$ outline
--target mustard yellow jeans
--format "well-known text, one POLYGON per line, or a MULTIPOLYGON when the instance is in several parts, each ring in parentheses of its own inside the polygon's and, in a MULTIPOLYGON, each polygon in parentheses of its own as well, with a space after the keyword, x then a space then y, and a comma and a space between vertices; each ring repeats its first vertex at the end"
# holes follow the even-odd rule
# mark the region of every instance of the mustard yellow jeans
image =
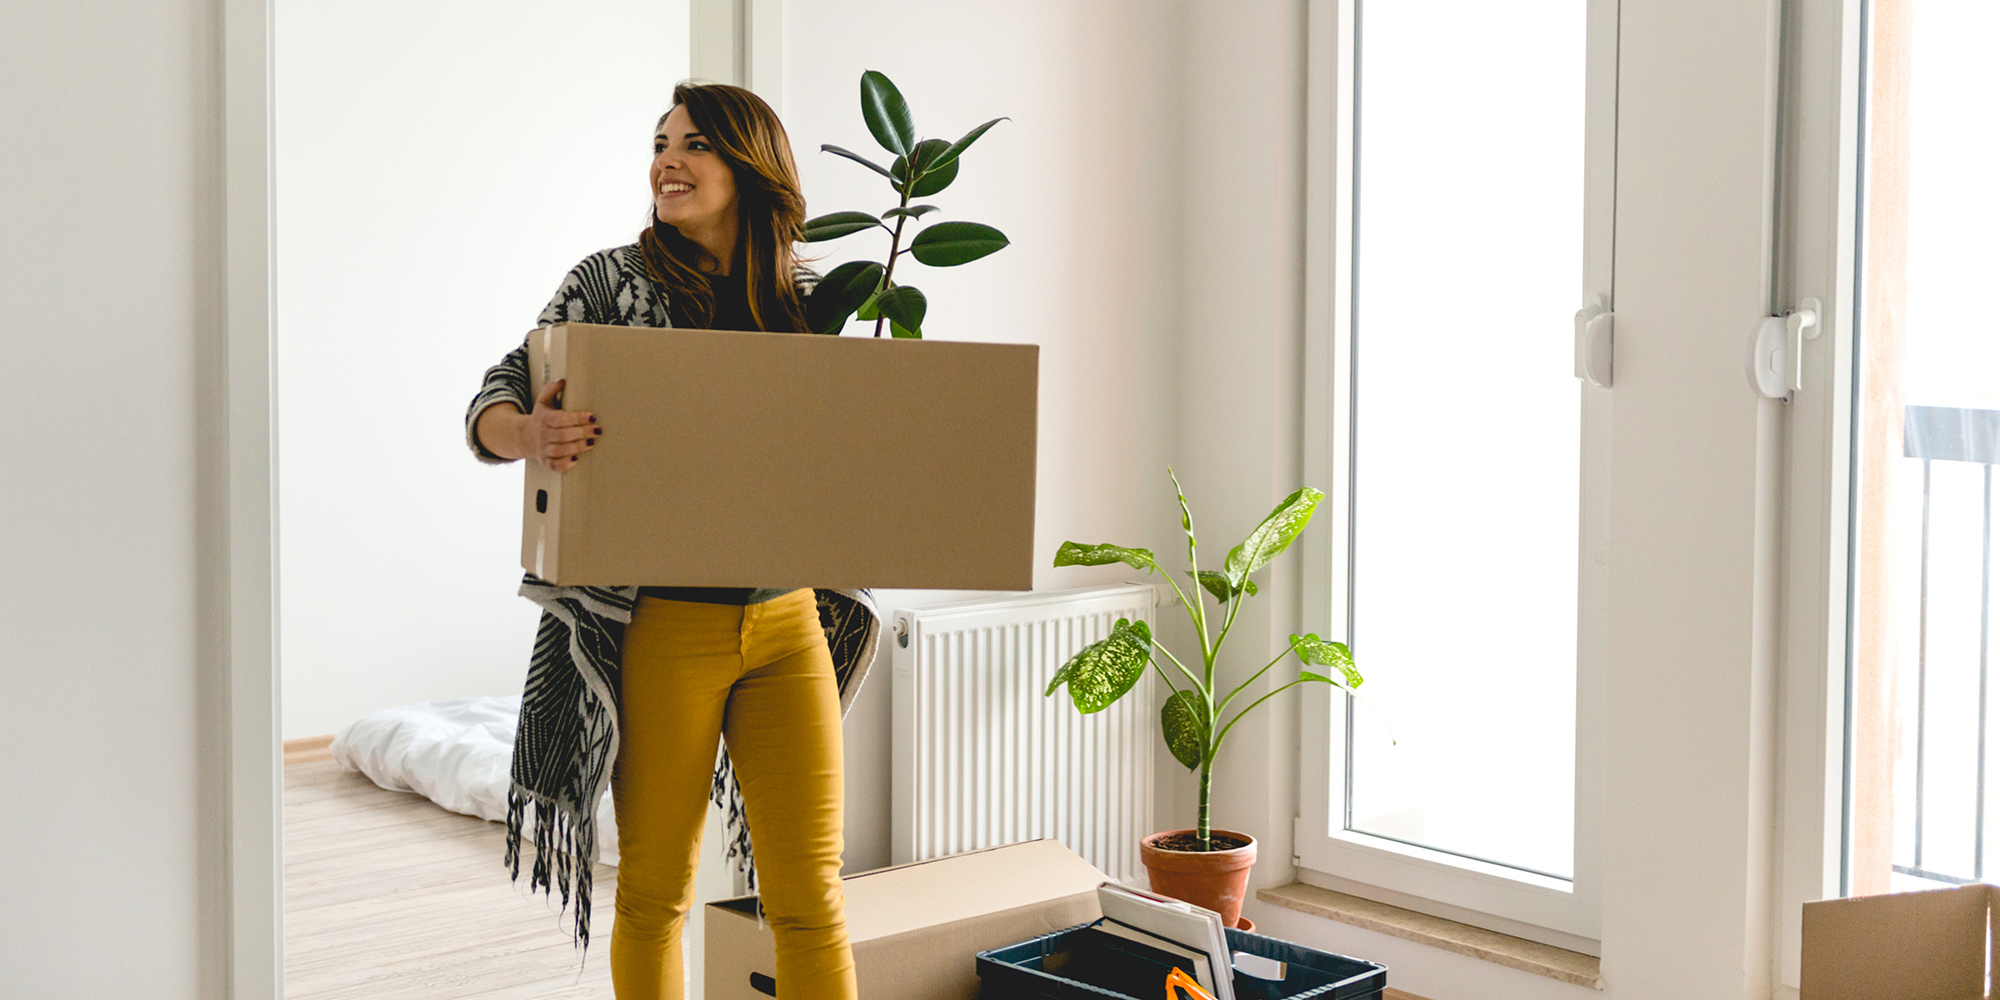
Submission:
POLYGON ((775 935, 777 985, 782 997, 852 1000, 857 994, 839 874, 842 850, 843 758, 838 690, 812 590, 798 590, 777 599, 744 607, 642 598, 627 629, 622 660, 621 742, 613 776, 620 854, 609 964, 619 1000, 683 1000, 681 931, 690 906, 718 739, 725 741, 745 799, 766 920, 775 935))

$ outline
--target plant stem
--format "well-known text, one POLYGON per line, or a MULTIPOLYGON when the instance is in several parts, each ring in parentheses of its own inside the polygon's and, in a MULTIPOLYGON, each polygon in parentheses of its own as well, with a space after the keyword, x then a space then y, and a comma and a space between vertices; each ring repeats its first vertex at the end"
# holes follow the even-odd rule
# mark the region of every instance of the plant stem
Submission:
MULTIPOLYGON (((1238 715, 1230 720, 1215 737, 1213 745, 1218 751, 1227 733, 1246 715, 1264 702, 1289 689, 1307 682, 1302 679, 1292 681, 1270 692, 1239 711, 1238 715)), ((1345 689, 1341 685, 1333 685, 1345 689)))
POLYGON ((1211 850, 1210 818, 1211 765, 1212 755, 1203 759, 1200 772, 1198 812, 1196 834, 1200 849, 1205 852, 1211 850))
POLYGON ((1201 689, 1199 679, 1164 646, 1155 644, 1154 649, 1163 654, 1175 665, 1197 690, 1201 689))
MULTIPOLYGON (((1192 522, 1192 515, 1187 503, 1184 492, 1170 466, 1169 472, 1183 516, 1185 533, 1188 539, 1189 570, 1195 582, 1194 593, 1198 596, 1191 602, 1183 595, 1183 605, 1188 612, 1201 644, 1205 671, 1202 693, 1213 707, 1213 675, 1214 651, 1206 625, 1205 607, 1200 603, 1199 569, 1197 561, 1197 544, 1192 522)), ((1172 576, 1162 570, 1162 575, 1173 586, 1172 576)))
POLYGON ((1291 649, 1287 649, 1246 680, 1240 684, 1224 697, 1217 708, 1218 713, 1226 709, 1234 698, 1286 656, 1292 653, 1291 649))
MULTIPOLYGON (((891 278, 899 255, 900 235, 908 219, 908 215, 898 215, 896 227, 892 233, 892 243, 886 264, 882 281, 877 290, 878 294, 892 287, 891 278)), ((900 208, 907 209, 910 202, 910 190, 914 185, 914 177, 905 180, 902 186, 900 208)), ((879 311, 873 336, 880 339, 886 318, 879 311)), ((907 178, 910 172, 906 165, 905 172, 907 178)))

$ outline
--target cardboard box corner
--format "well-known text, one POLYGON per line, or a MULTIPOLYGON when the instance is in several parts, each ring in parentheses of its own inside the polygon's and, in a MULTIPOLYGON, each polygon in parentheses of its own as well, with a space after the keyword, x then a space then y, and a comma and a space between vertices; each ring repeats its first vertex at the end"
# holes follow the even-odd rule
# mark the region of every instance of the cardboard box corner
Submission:
POLYGON ((2000 904, 2000 886, 1976 884, 1951 888, 1826 900, 1803 905, 1800 1000, 1878 1000, 1889 996, 1905 1000, 1972 1000, 1986 996, 1986 962, 1991 943, 1991 914, 2000 904))
MULTIPOLYGON (((875 1000, 974 1000, 979 992, 975 953, 1026 940, 1099 917, 1096 890, 1107 876, 1054 840, 1033 840, 858 873, 843 878, 849 932, 861 994, 875 1000)), ((707 903, 705 930, 704 996, 712 1000, 754 1000, 771 995, 755 984, 776 982, 775 949, 770 929, 758 918, 755 895, 707 903)))

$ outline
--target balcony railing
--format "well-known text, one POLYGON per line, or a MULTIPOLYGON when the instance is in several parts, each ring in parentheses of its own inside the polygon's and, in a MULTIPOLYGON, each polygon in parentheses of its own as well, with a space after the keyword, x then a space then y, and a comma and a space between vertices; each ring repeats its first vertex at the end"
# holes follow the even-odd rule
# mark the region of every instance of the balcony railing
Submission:
POLYGON ((1915 754, 1907 794, 1912 826, 1895 872, 1939 882, 1961 884, 1985 880, 1989 771, 1989 669, 1992 653, 1993 466, 2000 461, 2000 410, 1906 406, 1904 456, 1922 462, 1922 514, 1915 644, 1915 754))

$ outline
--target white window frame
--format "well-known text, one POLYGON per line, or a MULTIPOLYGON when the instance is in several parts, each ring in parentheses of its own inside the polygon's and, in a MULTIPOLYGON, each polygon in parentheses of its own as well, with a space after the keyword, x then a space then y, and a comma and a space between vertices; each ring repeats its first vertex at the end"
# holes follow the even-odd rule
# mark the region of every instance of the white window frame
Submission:
POLYGON ((1845 894, 1848 709, 1848 585, 1852 422, 1855 417, 1858 223, 1861 190, 1864 0, 1796 0, 1786 5, 1780 121, 1779 210, 1772 312, 1777 315, 1809 295, 1822 300, 1821 335, 1804 344, 1801 387, 1786 406, 1780 660, 1774 955, 1779 996, 1795 996, 1799 985, 1802 904, 1845 894))
MULTIPOLYGON (((1565 881, 1343 829, 1345 782, 1345 696, 1315 688, 1301 700, 1302 747, 1329 749, 1300 755, 1300 816, 1294 833, 1298 880, 1585 953, 1598 953, 1603 799, 1603 683, 1607 633, 1606 544, 1610 390, 1584 385, 1582 409, 1574 880, 1565 881)), ((1308 47, 1304 468, 1309 482, 1331 484, 1318 525, 1305 541, 1304 625, 1323 634, 1346 635, 1349 618, 1348 570, 1352 382, 1354 130, 1356 0, 1319 0, 1309 6, 1308 47)), ((1618 0, 1589 0, 1584 272, 1579 305, 1595 299, 1613 308, 1612 249, 1616 138, 1618 0)))

